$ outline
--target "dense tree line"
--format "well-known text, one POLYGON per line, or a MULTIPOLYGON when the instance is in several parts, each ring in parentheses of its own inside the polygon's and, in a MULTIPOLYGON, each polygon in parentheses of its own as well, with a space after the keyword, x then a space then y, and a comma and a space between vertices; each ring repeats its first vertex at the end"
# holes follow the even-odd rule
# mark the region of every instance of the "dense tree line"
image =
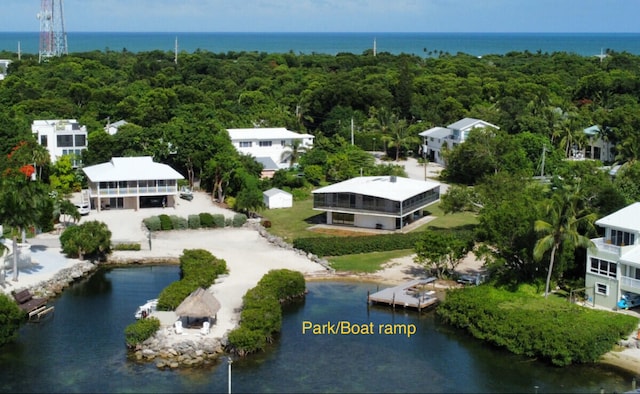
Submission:
MULTIPOLYGON (((454 188, 458 198, 444 199, 451 209, 471 209, 480 213, 479 239, 486 241, 496 269, 524 281, 545 276, 550 250, 534 259, 533 246, 542 235, 534 230, 535 220, 545 220, 545 208, 558 190, 580 190, 581 209, 603 215, 640 198, 638 157, 640 153, 640 56, 610 51, 604 59, 567 53, 514 52, 480 57, 440 53, 435 57, 365 53, 311 54, 242 52, 214 53, 202 51, 180 54, 177 65, 171 52, 153 51, 139 53, 106 51, 71 54, 39 64, 35 56, 23 56, 21 61, 5 51, 0 56, 13 59, 7 76, 0 84, 0 167, 4 170, 34 163, 40 179, 61 195, 78 189, 83 181, 64 160, 48 166, 46 153, 33 144, 30 127, 33 120, 74 118, 89 128, 89 148, 82 156, 85 166, 106 161, 115 156, 149 155, 172 166, 223 202, 233 196, 236 209, 249 213, 260 208, 260 191, 272 186, 297 189, 361 175, 399 174, 402 170, 392 165, 376 165, 366 150, 384 150, 392 160, 420 152, 418 133, 434 126, 445 126, 464 117, 476 117, 500 126, 500 130, 475 130, 466 142, 446 153, 448 182, 475 186, 472 191, 454 188), (256 126, 283 127, 315 135, 315 147, 306 153, 291 147, 297 165, 293 172, 279 172, 271 181, 258 181, 261 166, 251 158, 237 154, 224 129, 256 126), (613 180, 595 164, 565 161, 572 151, 585 149, 583 128, 598 124, 601 136, 613 142, 617 162, 625 164, 613 180), (9 153, 25 141, 32 147, 22 162, 8 159, 9 153), (112 136, 104 131, 105 124, 123 119, 129 123, 112 136), (554 175, 551 187, 531 182, 531 175, 554 175)), ((555 265, 560 275, 576 265, 575 248, 564 244, 554 249, 555 265)), ((29 222, 48 220, 39 216, 29 222)), ((579 234, 588 235, 583 227, 579 234)))

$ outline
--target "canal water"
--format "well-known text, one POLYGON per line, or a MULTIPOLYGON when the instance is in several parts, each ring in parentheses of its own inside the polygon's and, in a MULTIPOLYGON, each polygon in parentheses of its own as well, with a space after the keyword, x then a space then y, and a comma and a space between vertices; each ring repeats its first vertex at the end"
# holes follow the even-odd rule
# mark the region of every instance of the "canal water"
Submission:
MULTIPOLYGON (((367 307, 366 292, 376 290, 376 284, 336 282, 308 282, 309 293, 305 301, 286 307, 281 336, 266 352, 232 362, 232 392, 377 392, 560 393, 622 392, 631 389, 632 375, 602 366, 581 366, 557 368, 488 347, 459 331, 439 324, 432 311, 421 314, 379 307, 367 307)), ((129 359, 124 343, 124 328, 133 321, 136 307, 157 295, 162 288, 179 278, 178 266, 145 266, 102 270, 66 290, 55 302, 55 314, 44 322, 27 324, 22 327, 17 342, 0 348, 0 392, 74 392, 78 393, 145 392, 227 392, 228 387, 226 359, 213 366, 192 369, 158 370, 153 363, 140 363, 129 359)))

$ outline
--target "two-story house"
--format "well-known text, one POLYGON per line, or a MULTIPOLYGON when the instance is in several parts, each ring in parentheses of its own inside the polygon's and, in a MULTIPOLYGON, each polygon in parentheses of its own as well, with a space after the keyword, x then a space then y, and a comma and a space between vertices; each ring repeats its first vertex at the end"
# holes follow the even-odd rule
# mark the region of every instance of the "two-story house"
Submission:
POLYGON ((430 160, 444 166, 445 164, 442 152, 443 148, 452 149, 457 145, 464 142, 468 137, 470 131, 475 128, 480 128, 491 127, 499 130, 499 127, 485 121, 473 118, 464 118, 445 127, 434 127, 418 134, 423 138, 422 152, 424 152, 424 156, 430 160))
POLYGON ((234 147, 241 153, 253 156, 256 160, 263 165, 263 177, 271 177, 277 170, 290 167, 291 163, 291 157, 290 153, 293 149, 294 144, 297 144, 300 151, 310 149, 313 145, 314 136, 307 134, 301 134, 290 131, 285 128, 248 128, 244 129, 228 129, 229 136, 234 147))
POLYGON ((73 119, 67 120, 35 120, 32 124, 32 133, 36 135, 37 142, 48 150, 52 163, 55 163, 58 158, 64 155, 72 155, 72 166, 76 168, 81 166, 81 154, 83 150, 87 149, 88 144, 87 131, 86 126, 79 124, 77 120, 73 119))
POLYGON ((358 177, 317 189, 313 191, 313 209, 326 212, 326 223, 328 224, 385 230, 397 230, 423 217, 424 208, 438 201, 440 197, 440 183, 433 181, 422 181, 396 176, 369 176, 358 177))
POLYGON ((596 221, 596 225, 604 229, 604 237, 593 239, 594 247, 589 248, 587 254, 585 284, 587 296, 594 305, 614 309, 625 294, 632 296, 640 295, 640 202, 636 202, 596 221))

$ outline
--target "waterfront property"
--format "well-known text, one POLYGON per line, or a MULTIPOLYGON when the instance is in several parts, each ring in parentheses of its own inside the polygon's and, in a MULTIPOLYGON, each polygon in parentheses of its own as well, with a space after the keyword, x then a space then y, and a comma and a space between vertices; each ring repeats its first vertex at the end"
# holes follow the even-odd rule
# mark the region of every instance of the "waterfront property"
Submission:
POLYGON ((640 295, 640 245, 637 241, 640 237, 640 202, 636 202, 596 221, 596 225, 604 229, 604 237, 593 239, 594 247, 588 249, 587 255, 585 283, 587 295, 595 305, 615 309, 622 297, 633 298, 640 295))
POLYGON ((432 277, 425 279, 419 279, 411 281, 392 287, 384 289, 372 294, 368 295, 368 302, 374 304, 382 304, 394 307, 399 306, 406 308, 414 308, 420 310, 434 305, 439 301, 436 296, 435 289, 428 289, 428 284, 436 282, 436 278, 432 277))
POLYGON ((422 152, 424 152, 424 156, 430 160, 444 166, 445 164, 442 154, 442 149, 451 149, 466 140, 471 130, 475 128, 481 128, 490 127, 495 129, 499 129, 499 127, 485 121, 473 118, 464 118, 445 127, 434 127, 418 134, 423 138, 422 152))
POLYGON ((243 129, 228 129, 229 136, 233 145, 240 153, 250 155, 264 166, 262 177, 272 177, 274 172, 280 169, 289 168, 291 164, 292 152, 294 145, 297 145, 299 150, 305 150, 310 149, 313 145, 314 136, 307 134, 301 134, 282 128, 247 128, 243 129))
POLYGON ((314 190, 313 209, 326 212, 326 223, 330 224, 387 230, 397 230, 424 216, 424 208, 439 201, 440 183, 433 181, 420 181, 402 177, 392 176, 370 176, 368 177, 358 177, 314 190))
POLYGON ((88 192, 92 207, 97 210, 106 209, 137 209, 151 207, 174 207, 179 194, 178 180, 185 178, 168 165, 154 162, 150 156, 142 157, 114 157, 108 162, 82 168, 88 179, 89 187, 88 192))
POLYGON ((52 163, 55 163, 58 158, 65 155, 71 155, 73 168, 81 167, 82 164, 80 158, 82 151, 87 149, 88 143, 86 126, 79 124, 77 120, 72 119, 66 120, 35 120, 31 125, 32 133, 37 137, 37 142, 48 150, 52 163))

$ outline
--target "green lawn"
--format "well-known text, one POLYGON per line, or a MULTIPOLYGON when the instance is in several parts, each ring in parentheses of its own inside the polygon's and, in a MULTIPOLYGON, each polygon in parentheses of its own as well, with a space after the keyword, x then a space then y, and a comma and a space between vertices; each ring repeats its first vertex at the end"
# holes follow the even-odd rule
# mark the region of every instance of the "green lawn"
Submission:
MULTIPOLYGON (((323 212, 312 210, 313 198, 300 201, 294 201, 292 208, 266 210, 261 213, 264 219, 271 221, 271 227, 267 230, 272 234, 278 236, 290 243, 296 238, 308 237, 334 236, 338 233, 323 233, 308 231, 309 227, 320 222, 323 212)), ((387 252, 378 252, 328 258, 333 268, 339 271, 345 271, 371 273, 379 270, 381 265, 393 258, 408 256, 414 252, 410 250, 398 250, 387 252)), ((431 227, 450 228, 477 224, 477 219, 474 214, 467 212, 445 215, 440 208, 438 203, 428 207, 428 211, 437 218, 412 231, 424 231, 431 227)))
POLYGON ((401 250, 382 252, 375 252, 362 254, 331 257, 327 258, 333 268, 339 271, 347 271, 361 273, 372 273, 381 269, 381 265, 392 259, 411 255, 414 251, 410 249, 404 249, 406 250, 401 250))

